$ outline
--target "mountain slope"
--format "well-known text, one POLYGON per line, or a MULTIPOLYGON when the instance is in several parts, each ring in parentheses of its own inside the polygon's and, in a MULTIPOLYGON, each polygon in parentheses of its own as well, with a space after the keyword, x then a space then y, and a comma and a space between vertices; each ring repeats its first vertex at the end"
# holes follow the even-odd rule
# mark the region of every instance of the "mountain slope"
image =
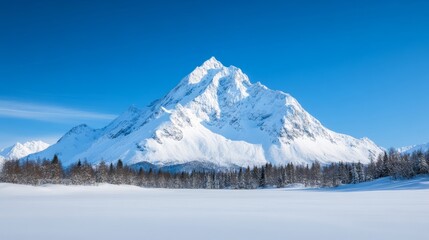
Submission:
POLYGON ((427 144, 422 144, 409 146, 405 147, 397 148, 397 150, 401 153, 405 153, 410 154, 417 151, 421 151, 424 152, 429 151, 429 143, 425 143, 427 144))
POLYGON ((12 146, 0 150, 0 158, 7 159, 19 159, 25 157, 30 154, 42 151, 49 147, 49 144, 46 143, 42 141, 31 141, 23 143, 22 144, 18 142, 12 146))
POLYGON ((119 159, 130 165, 145 162, 160 166, 166 166, 198 162, 217 165, 222 167, 237 166, 243 167, 264 164, 268 162, 275 164, 296 163, 309 163, 317 160, 323 163, 343 161, 348 162, 368 162, 369 157, 378 155, 382 150, 368 139, 356 139, 346 135, 336 133, 324 127, 320 122, 305 111, 293 97, 280 91, 273 91, 259 83, 252 84, 249 79, 240 69, 233 66, 225 67, 213 57, 184 78, 178 85, 163 98, 154 102, 143 110, 133 106, 103 129, 92 129, 85 125, 75 127, 54 145, 42 152, 29 156, 29 158, 50 158, 57 153, 66 165, 76 162, 80 159, 95 163, 100 161, 115 162, 119 159))

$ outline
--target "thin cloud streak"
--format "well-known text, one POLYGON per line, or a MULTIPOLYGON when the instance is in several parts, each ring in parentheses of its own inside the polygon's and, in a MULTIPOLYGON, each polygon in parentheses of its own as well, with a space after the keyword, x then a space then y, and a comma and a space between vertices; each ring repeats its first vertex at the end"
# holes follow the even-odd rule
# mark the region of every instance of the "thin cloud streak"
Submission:
POLYGON ((0 100, 0 117, 16 118, 29 119, 43 121, 56 122, 60 122, 76 120, 110 120, 115 119, 116 115, 100 113, 85 111, 69 108, 57 106, 46 105, 30 103, 14 101, 0 100))

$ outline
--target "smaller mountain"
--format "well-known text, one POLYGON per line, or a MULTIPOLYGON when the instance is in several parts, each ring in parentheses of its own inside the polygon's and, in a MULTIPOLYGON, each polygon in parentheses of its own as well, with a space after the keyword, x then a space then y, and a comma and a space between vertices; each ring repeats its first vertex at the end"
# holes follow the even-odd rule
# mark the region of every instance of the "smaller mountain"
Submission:
POLYGON ((426 144, 422 144, 409 146, 397 148, 398 152, 403 153, 412 153, 416 151, 420 151, 424 152, 429 151, 429 143, 424 143, 426 144))
POLYGON ((0 150, 0 162, 2 159, 4 160, 19 159, 27 156, 30 154, 36 153, 44 150, 50 146, 50 144, 48 144, 42 141, 28 141, 30 142, 20 143, 18 142, 12 146, 0 150))

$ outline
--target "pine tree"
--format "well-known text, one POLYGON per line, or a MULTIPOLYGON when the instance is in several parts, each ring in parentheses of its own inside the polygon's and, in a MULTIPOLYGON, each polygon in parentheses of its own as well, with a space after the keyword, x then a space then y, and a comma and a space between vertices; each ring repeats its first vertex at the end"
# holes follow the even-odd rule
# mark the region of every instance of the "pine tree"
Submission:
MULTIPOLYGON (((147 175, 147 186, 150 187, 154 187, 155 184, 154 183, 155 178, 154 175, 153 170, 154 169, 150 168, 147 175)), ((177 186, 181 183, 177 183, 175 187, 178 188, 181 186, 177 186)))
POLYGON ((314 185, 315 186, 320 184, 321 180, 321 166, 319 162, 317 161, 315 161, 312 165, 310 171, 310 185, 314 185))
POLYGON ((57 155, 58 154, 55 154, 51 162, 53 164, 58 164, 59 163, 59 159, 57 155))
POLYGON ((211 172, 206 172, 205 175, 206 175, 205 184, 205 188, 210 189, 214 188, 214 174, 211 172))
POLYGON ((266 176, 265 172, 266 170, 264 166, 262 166, 259 179, 259 187, 263 188, 266 187, 266 176))
POLYGON ((250 189, 252 188, 251 179, 251 171, 249 165, 246 169, 246 170, 244 174, 245 187, 246 189, 250 189))
POLYGON ((251 188, 253 189, 258 188, 259 184, 259 180, 260 176, 259 172, 260 172, 258 167, 254 166, 256 167, 253 167, 251 177, 251 188))
POLYGON ((382 164, 381 177, 384 177, 389 176, 390 172, 389 174, 389 160, 388 156, 386 152, 384 152, 384 154, 382 164))
POLYGON ((241 189, 246 188, 245 173, 243 173, 243 170, 244 169, 240 168, 238 173, 238 177, 237 188, 241 189))
POLYGON ((429 173, 429 166, 423 154, 421 154, 423 153, 419 154, 418 158, 418 162, 419 174, 425 174, 429 173))
POLYGON ((368 164, 366 178, 365 180, 369 180, 370 181, 377 178, 377 169, 376 164, 373 159, 374 158, 370 157, 370 163, 368 164))
POLYGON ((98 166, 97 165, 95 176, 96 174, 96 182, 101 183, 107 183, 109 179, 109 169, 104 161, 101 161, 98 166))
POLYGON ((287 178, 286 182, 287 184, 291 184, 296 182, 295 175, 295 168, 293 164, 292 163, 288 163, 286 167, 286 174, 287 178))
POLYGON ((365 180, 365 176, 364 167, 362 163, 358 162, 356 165, 356 169, 358 181, 360 184, 360 182, 364 182, 365 180))
POLYGON ((351 172, 351 183, 355 184, 358 183, 359 183, 359 176, 357 171, 356 166, 355 164, 352 164, 350 174, 351 172))
POLYGON ((72 183, 77 185, 81 185, 84 184, 82 179, 81 176, 81 172, 82 164, 80 160, 79 160, 77 164, 71 167, 70 174, 71 174, 70 178, 72 183))
POLYGON ((59 184, 62 181, 64 173, 63 170, 62 165, 57 155, 55 154, 51 162, 48 167, 49 169, 49 177, 51 181, 51 183, 59 184))
POLYGON ((122 169, 123 167, 123 163, 121 159, 120 158, 117 162, 116 168, 118 169, 122 169))

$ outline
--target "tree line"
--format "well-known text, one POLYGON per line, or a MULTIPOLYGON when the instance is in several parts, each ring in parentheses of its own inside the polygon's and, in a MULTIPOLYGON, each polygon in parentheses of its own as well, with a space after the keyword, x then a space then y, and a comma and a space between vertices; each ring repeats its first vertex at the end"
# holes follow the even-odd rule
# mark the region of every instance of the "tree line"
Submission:
POLYGON ((418 151, 411 154, 401 154, 393 150, 380 155, 377 159, 371 159, 369 164, 355 163, 333 163, 323 166, 317 161, 308 165, 295 165, 291 163, 284 166, 276 166, 269 164, 263 166, 242 168, 228 171, 198 171, 174 173, 150 169, 146 171, 141 168, 136 169, 126 165, 119 159, 115 164, 102 162, 95 166, 80 161, 67 168, 63 167, 59 158, 55 155, 52 160, 34 161, 6 161, 0 175, 0 181, 12 183, 37 185, 48 184, 92 185, 98 183, 125 184, 153 188, 189 188, 220 189, 252 189, 270 187, 283 187, 293 184, 302 184, 306 186, 335 187, 344 184, 353 184, 390 176, 395 179, 411 178, 419 174, 429 174, 429 151, 425 153, 418 151))

